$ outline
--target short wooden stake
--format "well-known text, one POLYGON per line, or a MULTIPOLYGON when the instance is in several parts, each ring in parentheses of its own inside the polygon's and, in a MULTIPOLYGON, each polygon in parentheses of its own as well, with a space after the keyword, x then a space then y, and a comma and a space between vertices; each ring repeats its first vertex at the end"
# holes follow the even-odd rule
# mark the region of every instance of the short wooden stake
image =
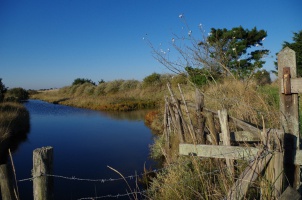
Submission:
POLYGON ((53 185, 53 177, 49 176, 45 176, 48 174, 53 174, 53 147, 47 146, 49 147, 44 147, 36 149, 33 152, 33 170, 32 175, 34 179, 33 180, 33 186, 34 200, 53 200, 54 198, 53 185))

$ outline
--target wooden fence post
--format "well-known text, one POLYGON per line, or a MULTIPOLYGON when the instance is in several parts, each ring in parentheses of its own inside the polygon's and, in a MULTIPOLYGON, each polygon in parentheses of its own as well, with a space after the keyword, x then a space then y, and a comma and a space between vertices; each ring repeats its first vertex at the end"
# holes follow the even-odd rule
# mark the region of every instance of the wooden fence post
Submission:
MULTIPOLYGON (((230 134, 228 121, 228 117, 227 110, 223 109, 222 111, 218 110, 218 115, 220 123, 222 135, 223 141, 223 145, 227 146, 231 146, 230 138, 230 134)), ((226 159, 226 163, 228 167, 228 170, 231 176, 233 177, 235 173, 234 170, 234 164, 232 160, 230 159, 226 159)))
POLYGON ((281 129, 283 129, 285 134, 284 137, 284 168, 285 174, 290 184, 293 188, 298 189, 300 184, 300 166, 293 164, 297 150, 299 149, 299 123, 298 114, 299 110, 298 103, 298 94, 292 94, 291 89, 291 78, 296 78, 296 59, 295 52, 286 46, 278 55, 278 76, 280 83, 280 103, 281 125, 281 129), (284 88, 284 91, 281 89, 284 88))
POLYGON ((14 187, 13 174, 12 169, 10 163, 6 163, 8 164, 1 164, 0 167, 0 190, 2 198, 2 200, 16 200, 17 198, 16 194, 17 195, 14 191, 14 187))
POLYGON ((217 131, 216 130, 214 122, 214 118, 213 113, 209 112, 207 112, 206 114, 205 112, 206 120, 207 125, 208 123, 211 139, 212 140, 211 143, 215 145, 219 145, 219 135, 217 131))
POLYGON ((33 152, 33 170, 32 175, 34 179, 33 180, 33 186, 34 200, 53 200, 54 198, 53 185, 53 177, 47 176, 44 175, 47 174, 53 174, 53 147, 44 147, 36 149, 33 152))
POLYGON ((205 117, 200 113, 203 111, 204 103, 204 97, 196 87, 196 94, 195 99, 196 97, 196 111, 198 127, 197 134, 197 142, 201 144, 205 144, 205 137, 204 133, 205 125, 205 117))

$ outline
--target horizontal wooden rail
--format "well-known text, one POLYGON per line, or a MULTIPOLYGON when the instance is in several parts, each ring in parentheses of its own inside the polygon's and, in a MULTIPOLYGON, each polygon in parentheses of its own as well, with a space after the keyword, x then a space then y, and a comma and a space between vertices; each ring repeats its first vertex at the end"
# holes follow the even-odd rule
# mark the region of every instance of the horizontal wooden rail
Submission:
MULTIPOLYGON (((295 94, 302 93, 302 78, 291 78, 290 81, 291 93, 295 94)), ((281 85, 280 83, 281 89, 281 93, 285 93, 284 90, 284 86, 282 78, 281 81, 281 85)))
POLYGON ((209 145, 204 145, 184 144, 179 144, 179 154, 182 155, 192 155, 202 157, 220 158, 239 159, 247 160, 257 155, 259 149, 252 147, 229 146, 209 145))

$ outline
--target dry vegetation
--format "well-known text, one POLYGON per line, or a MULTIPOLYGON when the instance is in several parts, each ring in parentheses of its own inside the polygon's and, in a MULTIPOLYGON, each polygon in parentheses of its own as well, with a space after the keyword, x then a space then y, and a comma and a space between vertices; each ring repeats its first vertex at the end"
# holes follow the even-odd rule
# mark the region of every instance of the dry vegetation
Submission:
POLYGON ((9 148, 10 148, 12 152, 18 146, 19 142, 25 139, 30 127, 29 118, 29 114, 22 104, 16 103, 0 103, 0 163, 5 163, 6 161, 6 157, 8 149, 9 148))
MULTIPOLYGON (((234 179, 227 172, 227 167, 224 159, 213 159, 193 157, 187 157, 179 156, 178 152, 179 140, 177 134, 175 133, 170 136, 170 144, 171 148, 167 149, 166 143, 164 135, 159 135, 151 148, 151 157, 158 159, 163 159, 165 162, 166 169, 157 174, 156 178, 152 179, 148 192, 148 198, 153 199, 222 199, 226 196, 228 191, 234 183, 234 179)), ((265 127, 271 127, 275 128, 279 127, 279 113, 278 109, 279 105, 278 88, 276 83, 270 85, 260 86, 253 82, 246 83, 242 81, 225 79, 224 81, 209 85, 200 89, 204 95, 206 108, 215 111, 225 108, 231 116, 238 118, 262 128, 265 123, 265 127)), ((253 182, 245 198, 246 199, 260 199, 261 187, 266 189, 265 195, 262 190, 261 198, 272 199, 273 185, 266 180, 262 175, 257 182, 253 182)), ((187 85, 183 87, 185 99, 193 104, 195 101, 195 88, 187 85)), ((241 161, 236 163, 236 171, 237 175, 241 173, 244 168, 249 163, 241 161)), ((161 112, 157 120, 163 121, 164 112, 161 112)), ((154 120, 153 123, 156 127, 161 122, 154 120)), ((174 87, 175 95, 180 97, 180 94, 176 92, 178 89, 174 87)), ((193 120, 194 127, 197 128, 196 121, 193 120)), ((191 107, 190 113, 194 113, 194 108, 191 107)), ((195 143, 192 139, 190 143, 195 143)), ((191 115, 192 119, 195 117, 191 115)))
POLYGON ((92 84, 88 83, 81 84, 77 85, 68 86, 55 91, 47 91, 41 92, 37 94, 32 95, 31 98, 40 99, 49 102, 78 107, 91 109, 96 110, 103 110, 126 111, 142 109, 149 108, 155 108, 161 100, 161 98, 166 89, 163 83, 159 84, 155 86, 144 86, 141 82, 134 80, 116 80, 114 81, 102 83, 96 86, 92 84))

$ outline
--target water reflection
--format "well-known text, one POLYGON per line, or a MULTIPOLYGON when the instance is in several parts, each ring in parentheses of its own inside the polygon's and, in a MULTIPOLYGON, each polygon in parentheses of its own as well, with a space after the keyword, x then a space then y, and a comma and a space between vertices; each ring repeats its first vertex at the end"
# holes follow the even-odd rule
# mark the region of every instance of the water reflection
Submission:
MULTIPOLYGON (((20 179, 31 177, 32 161, 32 150, 45 146, 52 146, 54 149, 54 174, 68 177, 72 177, 94 179, 115 179, 120 178, 119 174, 109 169, 107 166, 111 166, 125 176, 144 172, 144 165, 147 169, 157 164, 153 160, 149 159, 149 146, 153 141, 153 136, 151 130, 145 126, 143 120, 147 111, 123 112, 100 112, 96 111, 46 103, 46 102, 35 100, 30 100, 23 105, 25 105, 30 114, 31 120, 31 128, 27 142, 22 144, 14 156, 14 161, 19 180, 20 179)), ((55 179, 55 199, 77 199, 94 195, 101 196, 109 194, 123 194, 128 188, 124 181, 119 181, 107 183, 97 182, 78 182, 71 180, 59 179, 55 179)), ((20 199, 32 199, 32 186, 31 182, 19 182, 20 199)), ((132 189, 136 187, 135 179, 128 180, 132 189)))
POLYGON ((150 110, 136 110, 138 111, 121 112, 113 112, 115 111, 109 112, 101 112, 101 115, 112 118, 112 119, 119 120, 137 121, 139 121, 144 120, 145 116, 150 110))
POLYGON ((28 134, 30 130, 30 121, 29 112, 21 104, 15 103, 1 103, 0 106, 0 164, 4 164, 7 162, 8 154, 8 148, 13 152, 17 150, 19 146, 22 142, 27 140, 28 134))

